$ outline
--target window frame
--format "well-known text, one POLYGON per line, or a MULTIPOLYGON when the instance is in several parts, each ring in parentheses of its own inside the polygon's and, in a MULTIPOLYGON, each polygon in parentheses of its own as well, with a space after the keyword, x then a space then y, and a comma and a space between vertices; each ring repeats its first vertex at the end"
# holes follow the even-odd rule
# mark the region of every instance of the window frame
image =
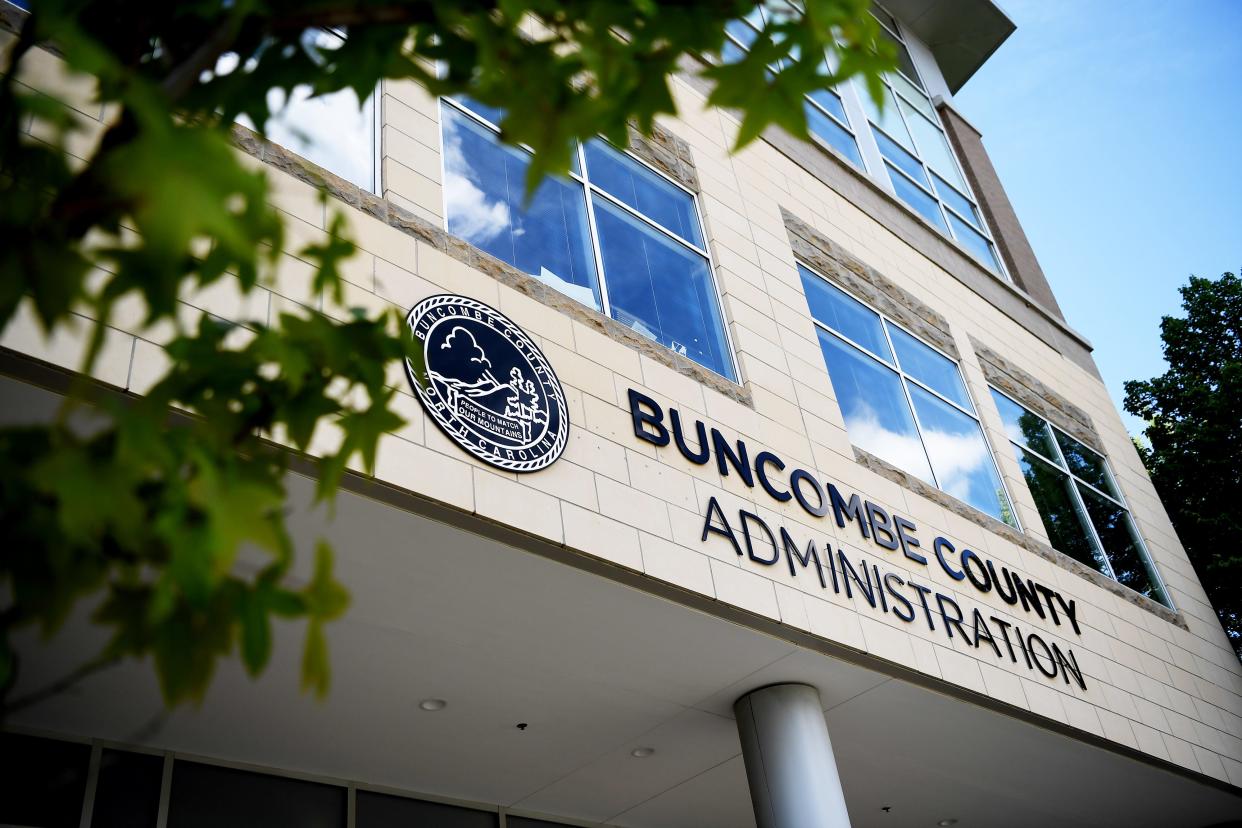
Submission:
MULTIPOLYGON (((936 489, 943 494, 988 517, 993 517, 974 505, 951 494, 941 486, 924 437, 923 425, 906 381, 908 381, 972 420, 978 425, 991 462, 1008 504, 1014 523, 1007 525, 1019 532, 1025 533, 1021 520, 980 414, 976 398, 961 368, 961 360, 954 358, 935 345, 920 337, 863 299, 837 285, 801 259, 794 258, 798 266, 837 289, 879 317, 884 338, 893 359, 892 365, 867 348, 822 322, 811 313, 813 325, 838 339, 898 376, 903 395, 914 421, 922 449, 936 489), (974 411, 969 411, 910 374, 902 367, 889 330, 890 324, 945 359, 953 366, 974 411)), ((825 363, 825 368, 831 383, 831 375, 825 363)))
MULTIPOLYGON (((585 142, 579 141, 575 149, 578 171, 569 170, 564 174, 583 188, 593 259, 600 290, 601 308, 590 308, 620 324, 625 325, 613 316, 596 218, 595 197, 603 198, 610 206, 622 211, 703 259, 706 264, 727 355, 726 366, 733 375, 721 374, 714 369, 653 339, 655 344, 692 362, 735 385, 742 385, 740 366, 725 310, 716 267, 711 251, 699 195, 627 149, 616 147, 601 136, 596 136, 614 150, 635 162, 690 198, 699 235, 704 244, 700 247, 612 195, 591 181, 586 158, 585 142)), ((453 98, 441 97, 439 101, 493 132, 500 139, 501 127, 453 98)), ((443 213, 442 228, 449 233, 448 197, 446 189, 442 185, 443 213)), ((441 181, 445 181, 447 173, 445 152, 440 151, 441 181)), ((442 148, 444 140, 444 123, 441 117, 440 131, 442 148)), ((533 155, 529 145, 519 144, 518 148, 533 155)))
MULTIPOLYGON (((828 141, 808 129, 808 133, 816 144, 845 159, 852 167, 859 168, 866 173, 871 173, 870 165, 857 128, 852 125, 856 115, 843 92, 834 87, 826 87, 825 91, 835 95, 840 100, 848 122, 843 121, 808 95, 803 96, 804 106, 809 104, 841 128, 853 139, 860 163, 856 164, 842 152, 831 145, 828 141)), ((748 52, 749 48, 738 40, 731 32, 726 29, 725 38, 743 52, 748 52)), ((767 13, 764 6, 756 6, 753 11, 758 13, 763 23, 767 13)), ((746 18, 737 18, 738 21, 754 30, 754 24, 746 18)), ((800 6, 791 3, 790 7, 800 13, 804 12, 800 6)), ((828 66, 827 53, 824 54, 824 64, 828 66)))
MULTIPOLYGON (((871 120, 862 97, 868 94, 855 79, 827 89, 841 101, 848 123, 844 123, 808 95, 803 98, 852 137, 862 164, 858 164, 817 134, 809 133, 812 143, 845 160, 849 166, 863 173, 911 213, 953 244, 965 255, 1002 281, 1013 285, 1013 280, 996 239, 971 185, 923 78, 919 64, 922 56, 911 49, 896 17, 880 4, 873 2, 869 12, 879 25, 905 49, 917 77, 911 78, 899 68, 893 70, 926 96, 924 102, 933 114, 928 119, 944 138, 950 158, 962 183, 960 188, 945 180, 945 184, 956 191, 972 205, 978 220, 965 216, 937 193, 933 176, 945 179, 930 167, 900 102, 920 112, 920 105, 913 102, 886 78, 882 80, 892 100, 892 107, 915 148, 913 153, 871 120), (923 184, 885 156, 875 135, 876 130, 915 159, 927 177, 927 184, 923 184), (899 194, 892 178, 893 172, 932 201, 940 218, 939 224, 928 218, 899 194), (953 226, 954 218, 982 237, 995 263, 995 268, 978 256, 970 245, 960 238, 953 226)), ((726 40, 743 51, 749 51, 731 32, 726 32, 726 40)), ((801 4, 790 1, 788 6, 801 14, 801 4)), ((754 24, 746 18, 737 18, 740 23, 754 29, 754 24)))
MULTIPOLYGON (((370 108, 369 118, 371 133, 369 185, 364 186, 343 175, 337 170, 305 155, 302 149, 289 146, 269 136, 247 119, 236 119, 234 123, 259 134, 272 144, 325 171, 378 197, 384 197, 383 172, 384 161, 382 132, 384 127, 382 108, 383 80, 379 80, 367 98, 358 100, 360 111, 370 108)), ((347 31, 341 26, 311 27, 344 42, 348 36, 347 31)), ((271 112, 269 120, 278 118, 289 106, 293 90, 289 90, 280 112, 271 112)), ((230 72, 245 68, 238 55, 238 63, 230 72)), ((303 99, 303 103, 329 96, 313 96, 303 99)), ((218 69, 220 61, 230 52, 218 57, 215 65, 218 69)), ((329 95, 340 94, 349 90, 339 90, 329 95)))
POLYGON ((1110 554, 1104 547, 1078 486, 1083 486, 1123 510, 1132 527, 1139 551, 1155 582, 1151 585, 1165 597, 1164 601, 1148 596, 1152 600, 1176 612, 1176 606, 1156 562, 1152 556, 1106 455, 1087 446, 1086 448, 1099 456, 1105 473, 1117 494, 1113 496, 1075 474, 1065 459, 1064 452, 1057 437, 1058 433, 1076 442, 1081 442, 1040 414, 1032 410, 989 383, 990 392, 999 395, 1043 422, 1057 458, 1048 458, 1038 449, 1017 442, 1005 431, 1005 438, 1013 447, 1049 465, 1068 478, 1073 485, 1068 487, 1072 493, 1073 506, 1087 528, 1088 537, 1107 565, 1108 571, 1104 574, 1120 586, 1140 594, 1117 579, 1110 554))
MULTIPOLYGON (((945 228, 936 227, 937 231, 955 242, 966 254, 1003 280, 1012 284, 1012 278, 989 224, 979 207, 979 200, 972 187, 935 105, 919 66, 919 56, 909 46, 900 21, 879 3, 873 3, 870 14, 884 30, 893 36, 910 57, 911 64, 918 77, 911 78, 899 68, 892 70, 925 95, 934 117, 930 119, 946 140, 950 157, 962 182, 961 193, 978 212, 978 222, 961 214, 935 191, 934 176, 936 172, 927 162, 917 136, 901 106, 902 101, 918 112, 919 106, 886 78, 881 79, 893 100, 895 112, 917 150, 911 154, 922 167, 929 183, 924 185, 896 164, 887 160, 873 134, 866 143, 866 150, 874 150, 874 155, 868 158, 873 177, 884 185, 885 189, 897 195, 889 175, 892 170, 937 203, 945 228), (959 239, 953 229, 950 214, 976 231, 986 240, 999 269, 994 270, 976 256, 965 242, 959 239), (876 11, 882 12, 894 25, 889 25, 876 11)), ((904 149, 904 145, 871 120, 862 109, 863 121, 871 130, 880 132, 890 141, 904 149)), ((860 98, 867 92, 858 88, 857 80, 846 85, 860 98)), ((910 207, 922 220, 928 220, 917 211, 910 207)), ((945 181, 948 186, 958 189, 951 182, 945 181)), ((910 206, 898 196, 903 205, 910 206)))
MULTIPOLYGON (((372 185, 371 194, 384 198, 383 177, 384 158, 382 133, 384 128, 384 122, 382 109, 384 92, 383 86, 384 80, 377 81, 369 99, 371 101, 373 138, 372 145, 372 185)), ((344 39, 349 36, 344 26, 331 26, 324 30, 344 39)), ((360 106, 366 107, 366 100, 362 100, 360 106)))

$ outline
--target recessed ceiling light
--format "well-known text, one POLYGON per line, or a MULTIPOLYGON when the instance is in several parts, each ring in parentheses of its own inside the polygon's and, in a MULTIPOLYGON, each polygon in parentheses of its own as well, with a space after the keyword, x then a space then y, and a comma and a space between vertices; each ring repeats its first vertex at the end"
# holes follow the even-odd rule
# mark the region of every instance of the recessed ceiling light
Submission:
POLYGON ((422 710, 432 712, 442 710, 447 706, 446 700, 431 698, 420 701, 418 706, 422 710))
POLYGON ((631 750, 631 756, 637 758, 644 758, 649 757, 655 753, 655 749, 650 747, 639 747, 631 750))
POLYGON ((947 819, 943 819, 937 822, 937 826, 941 826, 942 828, 945 826, 951 826, 957 824, 958 820, 954 818, 949 818, 947 819))

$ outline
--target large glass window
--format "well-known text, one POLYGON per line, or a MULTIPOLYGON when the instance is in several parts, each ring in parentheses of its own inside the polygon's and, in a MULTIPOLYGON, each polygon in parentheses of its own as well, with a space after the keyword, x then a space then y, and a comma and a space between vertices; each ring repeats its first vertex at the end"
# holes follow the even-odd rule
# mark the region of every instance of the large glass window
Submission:
MULTIPOLYGON (((991 236, 955 156, 907 43, 894 17, 875 4, 871 11, 879 24, 880 36, 895 46, 898 68, 883 79, 882 106, 878 106, 860 81, 843 84, 838 88, 819 90, 807 96, 803 103, 811 135, 841 153, 856 167, 868 173, 941 232, 958 242, 969 254, 1002 278, 1008 278, 991 236)), ((800 14, 801 5, 793 0, 756 8, 745 18, 729 22, 726 43, 720 58, 726 62, 738 60, 750 47, 772 14, 800 14)), ((830 65, 824 62, 824 75, 830 74, 830 65)))
POLYGON ((851 442, 998 520, 1018 526, 1013 510, 958 367, 955 362, 800 264, 799 271, 817 328, 822 351, 851 442))
POLYGON ((499 823, 498 813, 363 790, 357 790, 356 798, 355 828, 386 828, 432 826, 439 828, 495 828, 499 823))
POLYGON ((91 749, 89 745, 9 733, 0 733, 0 809, 0 825, 33 826, 40 828, 79 828, 85 793, 91 749))
POLYGON ((168 818, 168 828, 216 828, 227 825, 236 828, 338 828, 346 824, 348 790, 344 787, 179 760, 174 766, 168 818))
POLYGON ((524 180, 531 157, 526 150, 502 145, 495 121, 502 114, 467 101, 445 100, 443 106, 446 216, 449 231, 586 305, 607 314, 640 333, 732 380, 735 374, 695 199, 691 194, 627 154, 598 138, 579 148, 567 177, 548 179, 527 200, 524 180))
POLYGON ((163 756, 108 749, 102 749, 100 758, 97 782, 92 810, 92 828, 157 828, 163 770, 165 761, 163 756))
POLYGON ((970 254, 998 275, 1006 275, 988 229, 977 208, 925 86, 920 78, 908 46, 894 18, 878 7, 873 7, 873 14, 880 23, 881 35, 896 47, 899 68, 884 78, 884 105, 881 111, 858 80, 852 84, 867 117, 883 167, 883 173, 889 180, 897 196, 939 229, 958 241, 970 254))
MULTIPOLYGON (((810 134, 831 147, 860 169, 865 169, 857 140, 840 94, 836 90, 825 88, 806 96, 802 102, 810 134)), ((735 60, 748 49, 767 20, 780 9, 780 13, 797 13, 789 7, 782 5, 772 8, 758 6, 745 18, 731 21, 726 27, 727 39, 722 56, 725 61, 735 60)), ((825 63, 824 74, 829 74, 829 68, 825 63)))
MULTIPOLYGON (((294 87, 287 97, 281 89, 271 89, 267 97, 267 104, 274 115, 266 124, 266 137, 274 143, 284 147, 346 180, 371 192, 379 193, 379 179, 375 98, 374 93, 361 102, 351 89, 312 97, 313 90, 308 84, 294 87)), ((309 28, 302 37, 304 47, 312 55, 340 48, 344 37, 341 32, 309 28)), ((239 59, 237 53, 227 53, 216 63, 215 74, 224 75, 238 69, 239 59)), ((251 129, 257 128, 248 118, 241 118, 238 122, 251 129)))
POLYGON ((1171 605, 1104 457, 1076 440, 1000 392, 992 388, 993 397, 1052 546, 1070 557, 1167 606, 1171 605))

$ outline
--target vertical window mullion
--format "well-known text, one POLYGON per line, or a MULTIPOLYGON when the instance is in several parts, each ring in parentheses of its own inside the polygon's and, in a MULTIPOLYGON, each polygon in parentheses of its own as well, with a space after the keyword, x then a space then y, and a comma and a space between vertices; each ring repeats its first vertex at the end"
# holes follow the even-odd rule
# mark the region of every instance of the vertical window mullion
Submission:
POLYGON ((82 806, 80 824, 81 828, 89 828, 92 822, 100 769, 102 749, 98 743, 92 744, 88 767, 86 783, 82 806))
POLYGON ((611 317, 611 307, 598 230, 596 223, 594 200, 591 189, 589 170, 586 163, 584 143, 578 141, 576 150, 579 160, 579 167, 581 171, 583 194, 586 202, 588 226, 600 289, 601 301, 601 312, 606 316, 611 317))
POLYGON ((873 180, 889 193, 895 195, 895 189, 887 173, 882 155, 874 134, 874 130, 859 97, 868 92, 859 88, 859 84, 847 82, 836 87, 851 122, 861 124, 864 128, 855 128, 855 137, 867 171, 873 180))
POLYGON ((881 326, 888 346, 893 358, 900 386, 914 421, 919 437, 920 446, 926 459, 934 484, 938 490, 942 490, 931 456, 927 449, 923 426, 909 390, 905 373, 901 366, 899 357, 892 341, 887 322, 881 315, 881 326))
POLYGON ((1112 580, 1117 581, 1116 575, 1113 569, 1111 559, 1100 538, 1085 504, 1078 486, 1078 481, 1070 470, 1060 445, 1050 423, 1045 419, 1045 426, 1051 436, 1051 441, 1060 466, 1064 471, 1070 484, 1071 494, 1075 507, 1078 511, 1081 519, 1086 526, 1092 541, 1105 563, 1108 570, 1107 574, 1112 580))
POLYGON ((703 245, 704 256, 713 287, 717 311, 731 368, 736 382, 742 383, 739 358, 732 339, 731 324, 725 313, 722 288, 710 246, 710 243, 698 192, 689 192, 703 245))
POLYGON ((1067 472, 1071 486, 1075 504, 1085 522, 1092 540, 1105 562, 1108 569, 1107 575, 1114 581, 1118 580, 1112 565, 1111 557, 1106 549, 1105 549, 1084 502, 1075 477, 1067 472))
MULTIPOLYGON (((1004 475, 996 452, 992 448, 993 442, 988 435, 988 428, 983 424, 981 411, 963 372, 963 383, 966 388, 967 396, 975 412, 975 417, 988 448, 992 463, 995 470, 1016 528, 1019 532, 1025 534, 1024 524, 1019 514, 1013 497, 1004 475)), ((1002 430, 1003 441, 1009 441, 1002 430)))

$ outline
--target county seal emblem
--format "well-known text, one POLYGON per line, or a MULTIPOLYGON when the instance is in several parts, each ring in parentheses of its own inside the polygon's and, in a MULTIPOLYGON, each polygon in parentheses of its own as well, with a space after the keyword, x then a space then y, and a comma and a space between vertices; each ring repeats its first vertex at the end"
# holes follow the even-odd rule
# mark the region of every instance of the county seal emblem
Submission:
POLYGON ((482 302, 457 295, 441 294, 422 300, 406 317, 414 344, 406 365, 408 379, 425 410, 448 437, 481 461, 512 472, 532 472, 545 468, 558 458, 566 445, 569 427, 564 392, 547 359, 530 337, 507 317, 482 302))

